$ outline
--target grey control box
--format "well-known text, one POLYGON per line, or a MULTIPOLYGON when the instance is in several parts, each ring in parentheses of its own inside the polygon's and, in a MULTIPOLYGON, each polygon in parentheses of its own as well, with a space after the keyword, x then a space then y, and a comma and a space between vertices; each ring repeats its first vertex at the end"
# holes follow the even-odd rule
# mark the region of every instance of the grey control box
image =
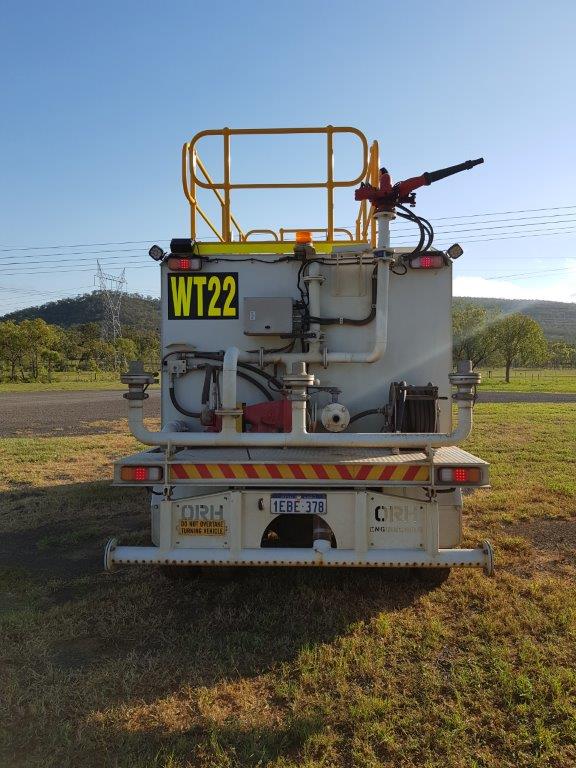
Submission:
POLYGON ((272 335, 291 334, 293 329, 293 300, 289 297, 245 297, 243 307, 244 334, 249 335, 272 335))

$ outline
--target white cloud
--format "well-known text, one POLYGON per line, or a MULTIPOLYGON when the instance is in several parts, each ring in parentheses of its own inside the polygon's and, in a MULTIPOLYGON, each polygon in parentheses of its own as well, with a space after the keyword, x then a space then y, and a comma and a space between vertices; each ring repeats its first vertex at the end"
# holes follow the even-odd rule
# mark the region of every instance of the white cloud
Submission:
POLYGON ((454 279, 453 292, 454 296, 487 297, 517 299, 534 299, 565 302, 576 302, 576 287, 573 282, 560 281, 544 286, 523 286, 503 280, 491 280, 481 277, 458 277, 454 279))
POLYGON ((516 282, 504 279, 489 279, 479 276, 459 276, 454 278, 453 291, 454 296, 487 297, 517 299, 534 299, 565 302, 576 302, 576 260, 566 260, 567 267, 565 272, 559 273, 555 276, 552 272, 543 272, 541 277, 537 276, 531 277, 525 281, 516 282))

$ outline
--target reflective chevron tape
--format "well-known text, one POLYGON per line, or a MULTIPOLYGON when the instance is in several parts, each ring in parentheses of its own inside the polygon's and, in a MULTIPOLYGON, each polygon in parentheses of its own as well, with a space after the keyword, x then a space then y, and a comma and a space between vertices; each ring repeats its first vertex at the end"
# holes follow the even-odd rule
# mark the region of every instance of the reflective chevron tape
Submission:
POLYGON ((171 464, 170 469, 170 476, 172 480, 201 479, 213 480, 218 479, 287 480, 390 481, 425 482, 429 480, 429 467, 420 465, 330 464, 171 464))

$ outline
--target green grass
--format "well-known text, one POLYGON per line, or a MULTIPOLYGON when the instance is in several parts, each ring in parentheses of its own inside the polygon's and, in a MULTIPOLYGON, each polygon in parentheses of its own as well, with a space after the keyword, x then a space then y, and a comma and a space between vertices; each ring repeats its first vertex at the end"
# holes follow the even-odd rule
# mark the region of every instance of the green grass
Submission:
MULTIPOLYGON (((491 391, 550 392, 576 393, 576 369, 553 370, 549 369, 512 369, 510 384, 505 383, 504 369, 494 368, 480 371, 482 375, 482 390, 491 391)), ((126 389, 120 381, 120 373, 60 373, 54 374, 54 380, 50 382, 0 382, 0 392, 74 391, 93 390, 121 390, 126 389)))
MULTIPOLYGON (((8 381, 0 382, 0 393, 7 392, 26 392, 104 390, 123 390, 127 387, 120 382, 120 373, 116 372, 95 373, 85 372, 70 372, 53 374, 52 381, 12 382, 8 381)), ((158 385, 153 385, 154 389, 158 385)))
POLYGON ((504 369, 495 368, 491 369, 481 369, 482 378, 481 391, 490 391, 531 392, 547 392, 576 393, 576 369, 515 369, 511 370, 510 382, 506 383, 504 369))
POLYGON ((465 538, 470 545, 489 535, 496 547, 498 572, 492 580, 475 571, 456 570, 442 586, 433 590, 409 575, 399 573, 266 569, 227 572, 215 571, 186 582, 168 582, 151 568, 129 568, 107 575, 91 564, 107 537, 118 531, 123 541, 144 540, 146 497, 140 489, 111 489, 104 481, 111 452, 131 450, 124 435, 13 441, 17 462, 3 461, 6 473, 0 520, 4 549, 17 543, 13 561, 0 569, 0 765, 29 768, 377 768, 567 768, 576 764, 576 550, 550 550, 548 536, 539 539, 534 532, 576 517, 576 409, 567 405, 479 405, 476 409, 476 428, 467 448, 492 461, 493 490, 477 492, 465 498, 465 538), (79 450, 88 460, 81 482, 60 484, 53 479, 79 450), (31 457, 34 486, 22 486, 21 467, 31 457))

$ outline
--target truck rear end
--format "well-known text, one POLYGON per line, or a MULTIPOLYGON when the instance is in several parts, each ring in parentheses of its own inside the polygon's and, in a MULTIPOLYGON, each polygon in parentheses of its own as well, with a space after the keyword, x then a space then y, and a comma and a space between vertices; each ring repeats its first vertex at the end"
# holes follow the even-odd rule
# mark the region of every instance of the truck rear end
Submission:
POLYGON ((168 254, 155 246, 150 255, 159 262, 162 312, 161 429, 154 433, 143 424, 146 389, 155 379, 136 362, 124 376, 131 432, 149 449, 115 462, 114 483, 151 489, 151 547, 123 546, 113 539, 106 545, 105 567, 133 564, 182 566, 205 565, 290 565, 439 568, 471 565, 492 573, 492 548, 487 540, 474 549, 462 549, 462 490, 489 486, 488 463, 456 446, 469 435, 478 376, 464 360, 452 374, 451 308, 452 262, 461 249, 434 250, 430 225, 406 206, 414 201, 414 190, 479 162, 454 167, 392 185, 387 170, 379 168, 378 147, 355 129, 330 127, 314 129, 271 129, 270 134, 320 132, 327 140, 327 178, 315 185, 326 190, 327 219, 325 228, 243 231, 231 212, 230 199, 234 189, 276 186, 236 184, 230 179, 230 142, 250 129, 201 132, 183 148, 183 183, 191 207, 192 237, 173 240, 168 254), (353 134, 362 149, 358 177, 346 180, 333 179, 332 138, 339 132, 353 134), (355 194, 361 205, 353 232, 335 227, 332 216, 334 189, 361 184, 355 194), (222 228, 210 223, 218 242, 201 242, 196 234, 196 218, 210 220, 198 204, 198 187, 214 191, 222 210, 222 228), (198 154, 198 144, 207 136, 221 136, 224 149, 223 183, 213 182, 198 154), (390 224, 398 214, 415 224, 418 239, 413 248, 395 248, 390 239, 390 224))

